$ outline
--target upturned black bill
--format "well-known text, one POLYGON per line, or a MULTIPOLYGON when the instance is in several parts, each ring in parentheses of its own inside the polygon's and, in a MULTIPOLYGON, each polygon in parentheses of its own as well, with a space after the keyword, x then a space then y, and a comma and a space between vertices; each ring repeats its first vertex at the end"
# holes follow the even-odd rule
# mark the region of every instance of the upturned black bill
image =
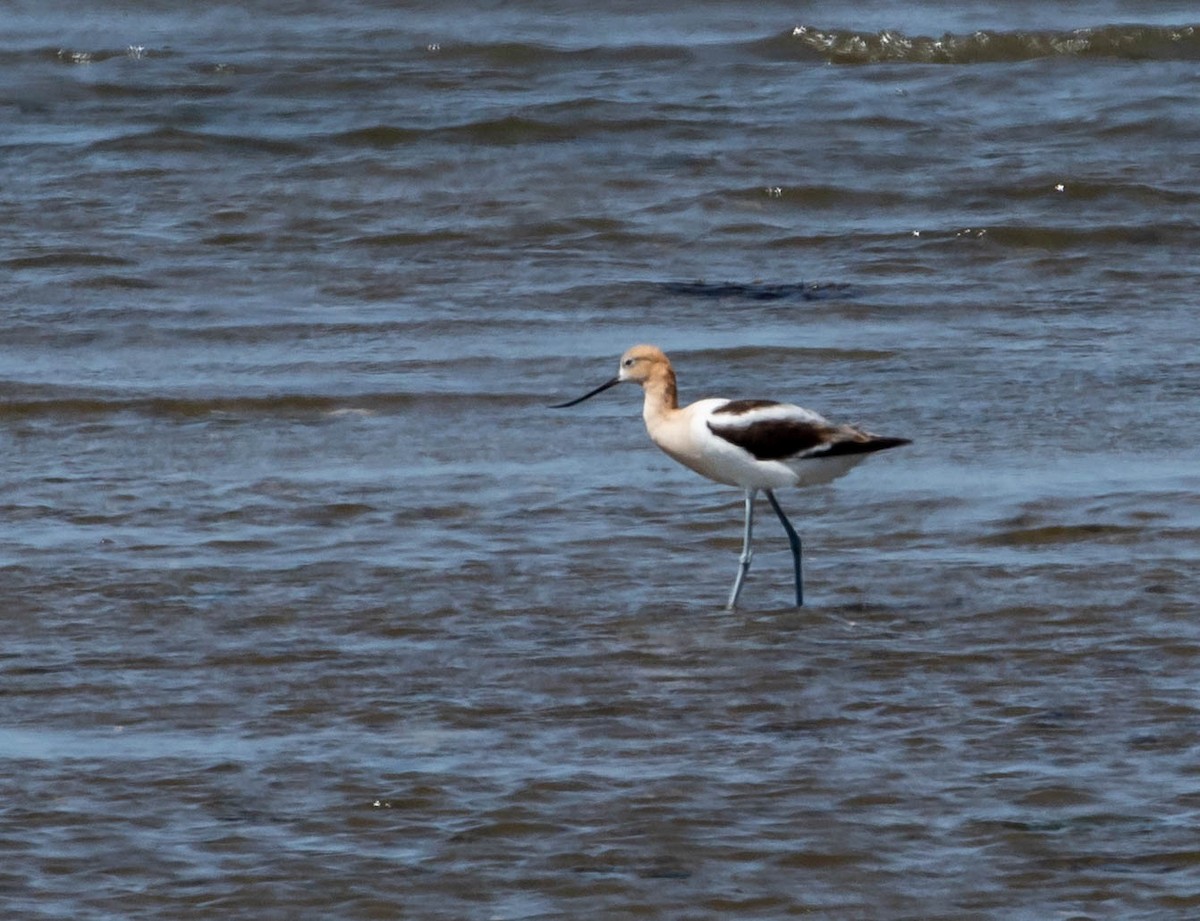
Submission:
POLYGON ((566 402, 552 405, 547 408, 567 408, 578 404, 620 383, 620 377, 614 377, 614 378, 582 396, 576 399, 566 402))

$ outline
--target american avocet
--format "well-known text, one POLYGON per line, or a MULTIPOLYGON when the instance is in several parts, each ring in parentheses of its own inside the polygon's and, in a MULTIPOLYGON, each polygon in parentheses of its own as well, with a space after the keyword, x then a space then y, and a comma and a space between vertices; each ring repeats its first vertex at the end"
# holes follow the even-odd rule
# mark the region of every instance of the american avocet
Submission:
POLYGON ((786 486, 806 486, 827 483, 847 473, 870 453, 907 444, 909 439, 877 436, 854 426, 834 424, 816 413, 795 405, 763 400, 702 399, 681 409, 678 404, 675 373, 666 355, 656 346, 636 345, 622 355, 617 376, 583 396, 550 408, 572 407, 622 382, 640 383, 644 392, 643 418, 652 441, 669 456, 694 471, 718 483, 741 487, 745 492, 744 536, 739 568, 726 607, 735 609, 751 562, 754 501, 759 491, 763 491, 787 533, 793 556, 797 607, 803 604, 801 540, 776 499, 774 489, 786 486))

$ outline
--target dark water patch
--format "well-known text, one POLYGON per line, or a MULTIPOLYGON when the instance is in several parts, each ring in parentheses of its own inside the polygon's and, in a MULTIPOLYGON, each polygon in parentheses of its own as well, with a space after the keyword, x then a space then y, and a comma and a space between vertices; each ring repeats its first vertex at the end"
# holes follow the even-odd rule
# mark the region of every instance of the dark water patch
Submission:
MULTIPOLYGON (((600 109, 588 115, 588 100, 577 100, 571 105, 547 106, 494 118, 486 118, 450 126, 432 128, 423 133, 425 140, 493 147, 509 147, 531 145, 566 144, 592 138, 609 140, 619 136, 627 142, 634 133, 654 137, 680 129, 695 130, 689 122, 657 117, 633 117, 606 114, 600 109)), ((386 146, 396 146, 402 142, 398 136, 386 146)))
POLYGON ((566 103, 539 106, 497 118, 487 118, 449 126, 441 125, 423 129, 383 124, 336 134, 329 137, 330 143, 353 148, 380 149, 415 146, 431 141, 498 146, 567 142, 589 137, 626 137, 634 132, 650 135, 669 130, 682 123, 668 118, 633 116, 598 100, 580 98, 566 103))
POLYGON ((584 238, 591 238, 612 243, 630 240, 635 236, 628 232, 626 223, 619 220, 603 218, 581 217, 580 218, 530 222, 523 225, 522 230, 527 239, 541 241, 554 241, 584 238))
MULTIPOLYGON (((372 339, 394 337, 399 340, 431 329, 428 321, 406 321, 388 318, 375 322, 313 322, 216 324, 201 326, 175 326, 167 328, 171 337, 185 338, 203 343, 256 344, 304 340, 366 337, 372 339)), ((456 332, 467 335, 477 331, 473 322, 465 321, 460 325, 447 318, 440 325, 447 332, 456 332)))
POLYGON ((39 518, 52 517, 60 513, 60 509, 44 504, 23 505, 13 504, 5 504, 0 507, 0 511, 7 520, 15 521, 34 520, 39 518))
POLYGON ((1075 525, 1049 525, 1038 527, 1014 529, 981 538, 978 543, 989 546, 1033 547, 1075 543, 1083 541, 1097 541, 1127 543, 1143 534, 1145 529, 1140 527, 1108 524, 1079 524, 1075 525))
POLYGON ((364 503, 348 502, 339 502, 307 507, 298 517, 309 522, 324 525, 336 524, 351 520, 379 511, 376 507, 364 503))
POLYGON ((695 56, 692 50, 684 45, 664 44, 652 45, 630 44, 595 45, 584 47, 567 47, 534 42, 514 41, 499 41, 483 43, 443 43, 435 47, 436 60, 473 63, 489 67, 558 70, 579 67, 661 64, 684 65, 693 61, 695 56))
POLYGON ((153 101, 158 96, 171 101, 194 99, 204 99, 231 94, 235 88, 225 84, 141 82, 134 83, 93 83, 88 85, 88 91, 98 99, 135 102, 141 100, 153 101))
POLYGON ((512 115, 478 121, 438 131, 442 135, 471 144, 491 146, 512 146, 528 144, 565 143, 578 137, 580 133, 576 126, 559 124, 523 116, 512 115))
POLYGON ((1137 247, 1186 246, 1192 241, 1200 240, 1200 227, 1191 223, 1172 222, 1135 225, 1101 225, 1089 224, 1054 226, 1044 225, 990 225, 984 230, 978 227, 972 233, 984 236, 992 243, 1017 248, 1037 248, 1051 251, 1082 250, 1091 251, 1099 248, 1129 246, 1137 247))
POLYGON ((262 539, 234 539, 216 539, 203 542, 201 546, 226 553, 236 554, 240 553, 251 554, 258 554, 263 551, 272 549, 279 545, 274 541, 262 539))
POLYGON ((355 395, 333 396, 310 394, 281 394, 261 397, 243 396, 177 397, 62 397, 54 399, 0 399, 0 420, 69 418, 84 419, 126 414, 155 418, 188 420, 220 415, 240 417, 271 416, 298 418, 336 418, 344 416, 397 413, 421 406, 429 411, 460 404, 502 404, 515 407, 525 405, 527 398, 493 394, 391 393, 364 393, 355 395))
POLYGON ((1064 809, 1092 804, 1097 798, 1084 788, 1051 784, 1031 789, 1016 801, 1022 806, 1039 809, 1064 809))
POLYGON ((811 184, 788 185, 734 189, 729 194, 730 199, 756 203, 764 198, 773 199, 772 207, 782 207, 784 212, 793 211, 804 213, 814 209, 836 209, 843 212, 861 208, 876 209, 903 205, 911 200, 911 191, 904 189, 891 189, 875 187, 861 188, 849 185, 811 184))
MULTIPOLYGON (((768 237, 761 243, 765 249, 788 251, 819 250, 829 248, 840 251, 859 249, 869 252, 893 250, 898 239, 914 238, 912 242, 921 243, 920 237, 924 237, 927 231, 906 229, 889 232, 867 231, 817 231, 768 237)), ((955 230, 947 235, 957 236, 959 231, 955 230)))
MULTIPOLYGON (((1195 207, 1200 201, 1200 194, 1195 189, 1173 188, 1144 182, 1080 178, 1074 180, 1068 176, 1061 181, 1048 178, 1043 182, 1035 184, 1023 181, 1000 185, 994 184, 961 188, 949 193, 951 197, 961 197, 978 204, 1005 202, 1020 203, 1045 200, 1064 207, 1074 202, 1103 202, 1107 200, 1141 206, 1195 207)), ((1138 125, 1128 132, 1144 137, 1149 125, 1138 125)))
POLYGON ((762 301, 786 300, 817 301, 853 297, 856 292, 855 286, 846 283, 734 282, 715 282, 696 281, 692 282, 662 282, 659 286, 668 293, 692 297, 762 301))
POLYGON ((73 288, 88 289, 143 290, 154 290, 163 286, 159 283, 150 279, 134 276, 103 274, 75 280, 70 283, 73 288))
POLYGON ((900 31, 861 32, 800 25, 788 33, 749 45, 750 51, 773 60, 820 60, 840 64, 870 64, 877 63, 966 65, 988 63, 1013 63, 1050 57, 1083 57, 1138 61, 1200 60, 1200 28, 1194 25, 1170 26, 1115 25, 1066 31, 1012 31, 982 30, 967 34, 944 34, 940 37, 910 36, 900 31))
MULTIPOLYGON (((102 310, 90 311, 86 325, 70 314, 60 317, 52 338, 46 335, 47 325, 14 324, 5 330, 5 345, 37 344, 48 349, 69 349, 89 345, 108 344, 167 345, 179 342, 247 346, 355 339, 363 340, 364 345, 390 339, 398 343, 391 366, 398 370, 448 370, 441 353, 413 360, 411 347, 403 345, 408 338, 426 335, 460 337, 487 335, 495 331, 495 320, 504 306, 497 304, 487 318, 464 317, 404 320, 388 317, 375 322, 249 322, 243 323, 215 322, 183 325, 158 313, 150 319, 129 309, 110 313, 102 310)), ((0 395, 5 397, 66 396, 78 395, 45 385, 0 379, 0 395)), ((553 325, 556 321, 520 313, 520 306, 513 306, 514 320, 523 331, 534 332, 553 325)), ((462 359, 468 368, 491 357, 486 349, 483 355, 462 359)), ((384 365, 373 365, 375 369, 382 370, 384 365)))
POLYGON ((761 363, 772 365, 826 363, 876 361, 886 361, 896 358, 897 352, 882 350, 768 346, 741 346, 722 349, 698 349, 686 350, 677 354, 684 354, 727 365, 744 363, 748 364, 761 363))
POLYGON ((802 869, 811 871, 825 868, 841 866, 860 866, 871 861, 871 854, 859 852, 813 852, 809 851, 782 855, 775 861, 779 866, 791 869, 802 869))
POLYGON ((458 244, 470 239, 470 235, 460 231, 432 229, 418 232, 407 232, 401 231, 375 234, 353 237, 346 241, 348 245, 386 248, 398 248, 402 249, 416 246, 440 244, 458 244))
POLYGON ((257 248, 270 239, 269 234, 258 232, 224 232, 202 238, 200 242, 205 245, 221 247, 242 248, 257 248))
POLYGON ((427 137, 430 132, 382 124, 369 127, 356 129, 334 135, 329 139, 334 143, 351 147, 359 147, 387 149, 413 143, 427 137))
POLYGON ((171 127, 163 127, 144 132, 128 134, 95 142, 89 146, 89 150, 106 153, 137 154, 215 154, 246 153, 273 156, 299 157, 309 152, 308 146, 300 143, 249 135, 228 135, 171 127))
POLYGON ((463 502, 454 502, 446 504, 409 506, 404 513, 405 516, 424 521, 442 520, 453 521, 468 521, 474 517, 476 513, 474 506, 463 502))
MULTIPOLYGON (((1157 144, 1195 143, 1197 132, 1195 124, 1189 119, 1160 115, 1123 119, 1115 115, 1103 124, 1095 126, 1089 134, 1100 141, 1108 142, 1126 139, 1142 141, 1152 139, 1157 144)), ((1195 198, 1195 190, 1188 190, 1182 193, 1188 196, 1185 201, 1193 202, 1195 198)))
POLYGON ((109 254, 78 250, 63 250, 61 251, 40 253, 10 257, 0 261, 0 266, 12 269, 54 269, 69 268, 124 267, 136 264, 133 260, 109 254))

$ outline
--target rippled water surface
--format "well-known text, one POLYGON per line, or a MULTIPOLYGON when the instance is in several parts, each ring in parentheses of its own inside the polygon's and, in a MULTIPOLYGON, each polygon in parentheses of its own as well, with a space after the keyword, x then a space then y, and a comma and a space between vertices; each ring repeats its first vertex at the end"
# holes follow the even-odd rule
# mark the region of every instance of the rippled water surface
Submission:
POLYGON ((361 0, 346 4, 7 5, 0 34, 0 437, 6 472, 0 483, 0 902, 13 918, 1188 918, 1200 913, 1200 464, 1200 108, 1200 23, 1191 4, 652 4, 430 4, 412 9, 361 0), (638 340, 659 343, 675 360, 683 396, 775 397, 912 440, 831 486, 779 495, 805 537, 807 607, 792 609, 788 544, 765 511, 742 610, 722 611, 740 547, 740 495, 677 466, 647 441, 632 387, 567 410, 545 409, 611 377, 619 353, 638 340))

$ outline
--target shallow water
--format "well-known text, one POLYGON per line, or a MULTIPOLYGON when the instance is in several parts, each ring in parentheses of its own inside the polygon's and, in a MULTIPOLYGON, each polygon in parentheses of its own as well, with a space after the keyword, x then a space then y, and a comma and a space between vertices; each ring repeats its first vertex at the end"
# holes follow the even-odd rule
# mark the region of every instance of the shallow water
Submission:
POLYGON ((685 12, 643 4, 582 16, 569 5, 391 8, 359 4, 176 12, 129 4, 101 14, 14 5, 0 40, 2 303, 0 438, 9 471, 0 488, 0 678, 0 896, 12 917, 677 918, 1185 918, 1200 910, 1197 850, 1200 630, 1199 324, 1200 34, 1186 4, 872 5, 694 4, 685 12), (683 395, 783 398, 915 443, 876 458, 831 487, 780 495, 804 536, 808 606, 792 610, 787 543, 764 512, 742 611, 722 612, 740 545, 740 496, 677 467, 645 438, 636 393, 621 388, 567 412, 545 409, 609 378, 624 347, 657 342, 674 358, 683 395))

